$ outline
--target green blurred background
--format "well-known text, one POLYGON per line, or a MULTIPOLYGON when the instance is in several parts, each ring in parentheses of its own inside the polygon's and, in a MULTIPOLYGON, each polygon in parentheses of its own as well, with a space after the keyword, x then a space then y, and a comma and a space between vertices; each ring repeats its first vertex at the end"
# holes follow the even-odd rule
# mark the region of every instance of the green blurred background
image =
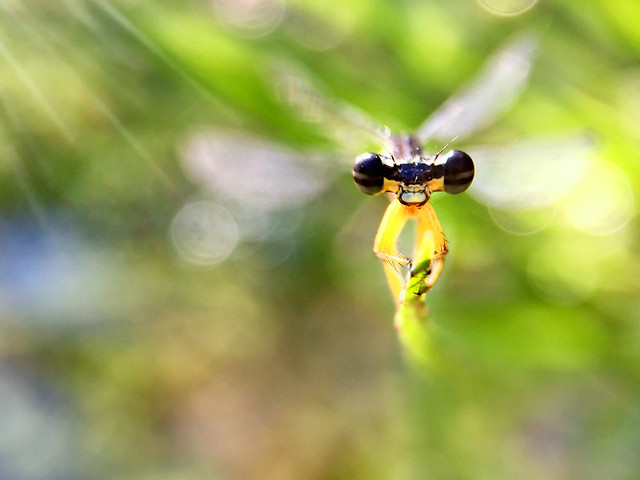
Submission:
MULTIPOLYGON (((640 250, 636 198, 640 190, 640 1, 541 0, 533 5, 515 1, 158 0, 1 0, 0 11, 0 477, 7 480, 108 478, 177 479, 632 479, 640 476, 640 250), (387 200, 362 196, 352 184, 349 164, 367 145, 341 150, 279 100, 276 86, 279 67, 292 64, 396 132, 410 130, 469 79, 504 41, 523 29, 539 37, 539 52, 527 90, 507 115, 468 141, 500 146, 526 138, 557 138, 588 129, 596 140, 589 172, 578 172, 558 204, 529 212, 503 212, 488 208, 468 195, 432 199, 451 246, 444 274, 428 296, 430 342, 427 363, 414 363, 393 328, 394 305, 371 245, 387 200), (253 170, 238 170, 257 150, 288 150, 289 163, 263 162, 257 181, 276 191, 270 206, 234 201, 184 166, 202 136, 239 131, 238 146, 255 145, 242 157, 234 146, 225 157, 230 166, 225 184, 246 185, 253 170)), ((513 182, 520 179, 514 158, 513 182)))

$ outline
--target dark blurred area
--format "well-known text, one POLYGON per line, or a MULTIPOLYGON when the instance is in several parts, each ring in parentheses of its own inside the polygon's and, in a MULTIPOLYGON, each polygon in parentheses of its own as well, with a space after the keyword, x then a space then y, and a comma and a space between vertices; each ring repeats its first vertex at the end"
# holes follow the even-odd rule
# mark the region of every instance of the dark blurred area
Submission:
POLYGON ((640 185, 640 2, 479 0, 475 1, 195 0, 130 1, 126 0, 0 0, 0 478, 8 480, 132 478, 149 479, 628 479, 640 472, 640 251, 637 201, 640 185), (393 327, 394 307, 381 266, 370 249, 387 200, 363 196, 354 186, 350 172, 355 156, 373 147, 348 128, 328 134, 281 99, 281 72, 299 72, 395 132, 409 132, 475 74, 494 51, 520 31, 537 38, 538 50, 526 88, 507 112, 477 134, 455 141, 477 159, 477 181, 468 194, 432 198, 451 249, 439 283, 426 297, 430 313, 424 350, 409 352, 393 327), (533 178, 545 186, 531 189, 533 178))

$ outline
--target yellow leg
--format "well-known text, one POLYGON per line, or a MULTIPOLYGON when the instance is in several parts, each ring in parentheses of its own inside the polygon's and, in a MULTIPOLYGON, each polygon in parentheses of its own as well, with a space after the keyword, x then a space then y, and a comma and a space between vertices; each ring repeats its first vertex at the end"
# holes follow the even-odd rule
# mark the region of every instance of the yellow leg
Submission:
POLYGON ((406 278, 402 271, 402 265, 411 269, 412 265, 411 259, 398 253, 397 248, 397 240, 404 226, 410 217, 409 210, 396 199, 394 199, 387 209, 379 227, 374 243, 374 253, 382 260, 388 283, 395 301, 398 305, 401 302, 406 282, 406 278))
POLYGON ((420 284, 417 293, 422 294, 429 290, 434 285, 440 274, 444 265, 444 257, 447 252, 447 245, 445 237, 439 221, 433 208, 428 202, 417 210, 418 223, 416 249, 416 265, 411 273, 413 281, 419 277, 420 284))
POLYGON ((405 207, 396 198, 388 207, 382 220, 374 242, 374 253, 382 260, 387 279, 396 304, 403 303, 406 288, 417 295, 421 295, 430 289, 436 281, 443 267, 444 256, 447 252, 446 240, 438 219, 431 205, 427 203, 420 207, 405 207), (418 217, 416 249, 416 264, 408 257, 399 253, 397 249, 397 240, 403 228, 411 217, 418 217), (409 282, 402 270, 403 266, 408 268, 410 272, 409 282))

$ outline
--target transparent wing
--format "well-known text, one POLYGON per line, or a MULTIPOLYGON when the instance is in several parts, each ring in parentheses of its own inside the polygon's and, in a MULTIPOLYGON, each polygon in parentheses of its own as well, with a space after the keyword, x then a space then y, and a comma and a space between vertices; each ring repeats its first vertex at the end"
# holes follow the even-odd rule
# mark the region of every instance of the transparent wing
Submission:
POLYGON ((209 266, 218 264, 230 256, 240 242, 258 243, 275 240, 284 241, 299 227, 302 219, 301 208, 323 191, 331 179, 331 169, 323 169, 327 162, 318 160, 313 152, 297 152, 240 132, 209 129, 193 133, 184 143, 179 151, 185 176, 205 194, 186 203, 175 216, 171 225, 171 237, 177 251, 186 262, 209 266), (312 169, 308 163, 314 164, 312 169))
POLYGON ((579 133, 569 136, 528 140, 503 146, 471 146, 465 148, 476 162, 476 175, 468 192, 480 202, 491 207, 512 210, 528 210, 550 206, 564 199, 580 181, 595 157, 595 142, 592 136, 585 133, 579 133))
POLYGON ((312 80, 312 76, 298 67, 288 64, 281 66, 277 74, 279 79, 279 94, 284 102, 290 105, 305 121, 316 124, 326 136, 342 145, 356 145, 361 148, 363 144, 374 141, 380 145, 386 145, 390 137, 390 133, 387 127, 379 125, 356 107, 331 95, 319 82, 312 80))
POLYGON ((509 42, 488 60, 474 79, 450 98, 426 120, 418 129, 416 135, 424 143, 430 140, 449 141, 456 137, 465 137, 493 123, 498 116, 514 103, 523 89, 530 72, 537 47, 537 41, 532 35, 520 34, 509 42))
POLYGON ((328 162, 318 160, 319 154, 311 152, 297 152, 276 144, 237 132, 210 129, 193 134, 184 144, 181 150, 182 165, 186 175, 193 183, 209 193, 223 199, 247 210, 271 211, 287 208, 302 206, 319 194, 325 187, 330 179, 331 169, 322 167, 328 162))

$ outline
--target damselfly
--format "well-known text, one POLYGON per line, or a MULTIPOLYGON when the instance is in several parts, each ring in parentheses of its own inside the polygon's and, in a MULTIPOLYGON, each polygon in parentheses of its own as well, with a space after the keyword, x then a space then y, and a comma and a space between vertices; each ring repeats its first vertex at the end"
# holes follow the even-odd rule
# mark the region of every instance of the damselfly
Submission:
MULTIPOLYGON (((383 260, 386 275, 396 303, 401 304, 407 291, 420 297, 434 285, 442 270, 447 243, 438 218, 429 201, 433 192, 461 193, 474 181, 470 194, 489 207, 535 208, 553 204, 580 178, 576 173, 584 167, 591 145, 583 134, 552 140, 546 139, 498 148, 492 146, 465 148, 474 158, 459 150, 445 151, 452 142, 461 143, 463 139, 491 124, 518 98, 528 79, 537 45, 536 39, 523 34, 509 42, 488 60, 477 75, 424 121, 414 135, 392 136, 386 127, 380 127, 357 108, 324 92, 313 79, 292 68, 284 68, 281 94, 305 120, 326 126, 326 133, 351 150, 360 132, 384 146, 380 153, 366 153, 357 158, 353 171, 355 184, 367 194, 385 193, 393 199, 383 218, 374 242, 374 251, 383 260), (416 247, 413 258, 397 250, 396 242, 409 218, 417 218, 416 247), (423 145, 436 143, 446 146, 433 155, 424 154, 423 145)), ((289 208, 292 202, 299 207, 322 190, 322 176, 307 173, 313 169, 300 167, 301 155, 277 145, 213 131, 195 134, 184 149, 184 165, 189 177, 217 197, 226 197, 228 207, 239 212, 238 218, 249 217, 249 230, 255 233, 255 227, 264 223, 267 216, 281 208, 289 208), (237 187, 236 179, 243 179, 242 189, 237 187)), ((306 165, 315 164, 318 170, 343 170, 333 165, 329 169, 317 156, 306 165)))
POLYGON ((424 154, 423 145, 432 140, 452 141, 459 136, 468 135, 493 120, 498 113, 510 105, 522 88, 528 76, 535 50, 535 40, 528 36, 521 36, 510 43, 496 54, 472 83, 449 100, 426 120, 414 135, 391 136, 387 128, 380 128, 353 107, 337 101, 326 102, 310 84, 294 79, 287 97, 295 104, 304 107, 311 115, 345 120, 353 126, 368 131, 385 145, 382 153, 364 153, 357 158, 353 170, 353 178, 359 189, 369 195, 388 194, 392 200, 385 213, 374 241, 374 252, 383 262, 388 282, 396 303, 402 304, 409 286, 412 295, 420 296, 432 288, 441 273, 447 249, 447 242, 436 213, 429 200, 434 192, 461 193, 469 187, 474 177, 474 163, 467 153, 457 150, 443 153, 448 145, 434 155, 424 154), (417 220, 414 259, 398 251, 398 239, 407 221, 413 218, 417 220))

